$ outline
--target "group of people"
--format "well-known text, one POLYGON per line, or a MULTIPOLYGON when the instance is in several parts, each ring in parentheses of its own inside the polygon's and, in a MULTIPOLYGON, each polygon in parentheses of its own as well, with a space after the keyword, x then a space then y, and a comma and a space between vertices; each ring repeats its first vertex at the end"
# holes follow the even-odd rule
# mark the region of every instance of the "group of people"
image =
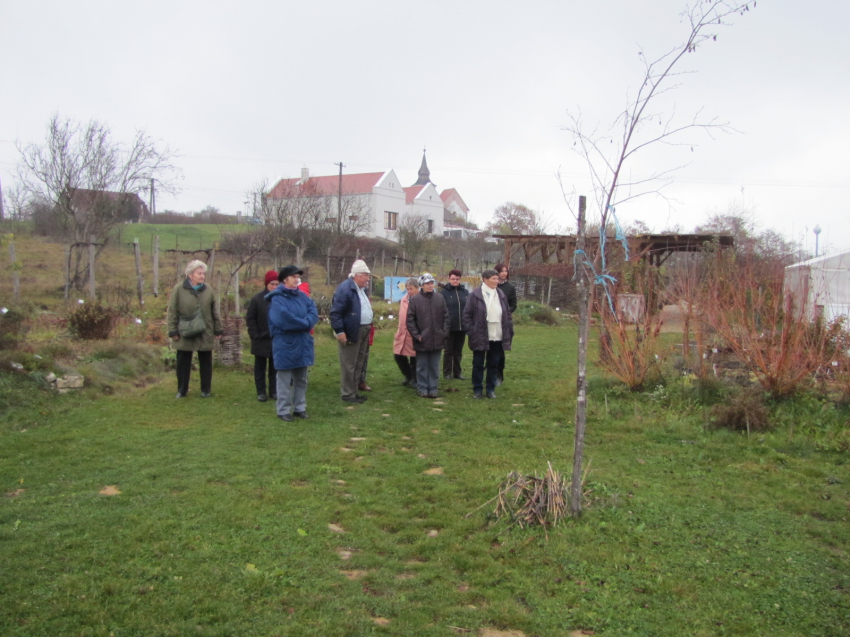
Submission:
MULTIPOLYGON (((516 308, 516 291, 508 280, 508 268, 502 264, 481 273, 482 285, 469 292, 461 283, 462 272, 453 269, 439 293, 431 273, 407 280, 399 312, 399 323, 392 350, 406 385, 416 388, 420 397, 437 398, 441 355, 443 378, 465 380, 461 366, 465 341, 473 352, 473 398, 496 398, 495 389, 504 380, 504 352, 511 349, 513 330, 511 315, 516 308)), ((258 401, 276 400, 277 417, 286 422, 308 418, 306 399, 308 368, 314 364, 313 329, 318 321, 318 311, 309 294, 309 284, 301 282, 302 269, 292 264, 278 271, 266 272, 264 289, 252 297, 246 314, 258 401)), ((188 394, 193 352, 198 352, 202 398, 211 396, 212 350, 216 339, 222 337, 222 323, 212 290, 205 284, 206 264, 196 260, 188 263, 184 280, 173 288, 168 307, 167 328, 177 353, 178 400, 188 394)), ((329 319, 337 342, 340 370, 341 401, 358 404, 367 401, 366 368, 374 329, 372 304, 366 291, 372 274, 364 261, 357 259, 349 275, 335 290, 329 319)))
POLYGON ((481 274, 482 284, 469 292, 461 283, 462 272, 453 269, 439 294, 435 292, 436 279, 429 273, 406 281, 406 293, 400 301, 399 324, 394 341, 394 355, 400 370, 405 377, 403 384, 416 387, 420 397, 434 398, 438 397, 439 363, 441 354, 443 359, 442 371, 444 378, 464 380, 461 363, 465 341, 473 353, 472 376, 473 398, 496 398, 495 388, 503 383, 504 374, 505 352, 511 349, 513 330, 512 314, 516 307, 516 291, 508 281, 508 269, 500 263, 496 269, 486 270, 481 274))

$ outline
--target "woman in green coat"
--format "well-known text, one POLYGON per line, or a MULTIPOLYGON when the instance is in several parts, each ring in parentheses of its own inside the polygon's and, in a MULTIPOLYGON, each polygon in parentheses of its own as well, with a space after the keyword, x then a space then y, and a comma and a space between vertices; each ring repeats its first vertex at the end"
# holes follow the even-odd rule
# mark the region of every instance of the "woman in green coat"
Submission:
MULTIPOLYGON (((185 272, 187 278, 173 288, 168 306, 167 317, 168 334, 176 350, 176 370, 178 385, 177 398, 184 398, 188 392, 193 353, 197 351, 200 372, 201 388, 201 397, 210 397, 212 373, 212 350, 216 341, 223 333, 222 324, 212 289, 205 285, 205 275, 207 267, 202 261, 194 260, 187 265, 185 272), (181 334, 181 319, 190 319, 198 310, 203 318, 203 330, 195 336, 181 334)), ((183 326, 184 333, 188 326, 183 326)))

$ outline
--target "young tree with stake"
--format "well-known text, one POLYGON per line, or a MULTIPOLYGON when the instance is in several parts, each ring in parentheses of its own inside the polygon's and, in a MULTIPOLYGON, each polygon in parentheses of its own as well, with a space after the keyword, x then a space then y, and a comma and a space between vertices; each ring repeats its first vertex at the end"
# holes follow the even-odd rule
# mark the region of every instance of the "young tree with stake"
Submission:
MULTIPOLYGON (((663 168, 644 176, 633 177, 627 171, 635 157, 647 149, 661 144, 675 146, 691 145, 686 138, 688 133, 700 131, 709 134, 719 131, 730 132, 728 124, 719 122, 716 118, 704 118, 701 111, 682 122, 674 113, 663 115, 651 110, 662 95, 677 88, 683 59, 707 43, 716 41, 719 29, 730 24, 727 20, 755 8, 755 2, 738 2, 734 0, 697 0, 682 12, 682 21, 686 28, 686 37, 681 43, 660 57, 651 61, 640 50, 639 54, 643 64, 643 78, 635 96, 627 101, 626 107, 615 119, 609 133, 599 133, 597 127, 587 128, 580 112, 568 112, 569 123, 563 128, 572 135, 576 152, 583 158, 589 171, 599 222, 600 239, 605 237, 614 209, 617 205, 647 194, 661 195, 660 191, 680 166, 667 169, 663 168)), ((604 242, 600 240, 589 253, 578 252, 576 257, 581 310, 579 342, 575 444, 570 503, 572 515, 577 516, 581 513, 581 484, 584 435, 586 423, 586 370, 589 288, 598 281, 605 286, 602 269, 604 242)), ((585 225, 584 210, 578 210, 575 215, 579 230, 578 243, 580 250, 585 244, 585 225)))

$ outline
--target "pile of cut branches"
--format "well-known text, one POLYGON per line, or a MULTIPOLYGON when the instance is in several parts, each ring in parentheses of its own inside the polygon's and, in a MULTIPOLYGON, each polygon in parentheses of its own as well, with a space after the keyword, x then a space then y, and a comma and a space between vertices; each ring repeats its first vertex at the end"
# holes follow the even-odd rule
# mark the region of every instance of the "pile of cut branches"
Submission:
POLYGON ((535 475, 522 475, 515 471, 508 474, 506 480, 502 482, 496 500, 495 514, 500 518, 510 518, 522 528, 536 524, 543 526, 554 526, 563 518, 569 516, 569 481, 547 463, 548 469, 542 477, 535 475))

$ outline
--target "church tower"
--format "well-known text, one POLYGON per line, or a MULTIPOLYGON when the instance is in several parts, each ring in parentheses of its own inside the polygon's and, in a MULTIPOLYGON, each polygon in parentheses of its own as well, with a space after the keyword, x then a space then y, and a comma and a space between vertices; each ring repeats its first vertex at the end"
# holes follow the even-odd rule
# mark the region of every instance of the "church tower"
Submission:
POLYGON ((430 183, 433 184, 430 179, 430 172, 427 165, 425 153, 425 149, 423 147, 423 157, 421 166, 418 173, 418 180, 412 186, 424 186, 430 183))

